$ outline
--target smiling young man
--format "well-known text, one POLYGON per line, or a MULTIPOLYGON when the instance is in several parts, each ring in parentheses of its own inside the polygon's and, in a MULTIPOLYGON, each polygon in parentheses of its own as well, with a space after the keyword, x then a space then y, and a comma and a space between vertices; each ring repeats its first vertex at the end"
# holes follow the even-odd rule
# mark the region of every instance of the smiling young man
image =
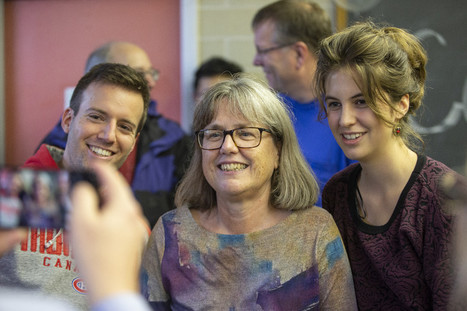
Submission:
MULTIPOLYGON (((130 67, 120 64, 105 63, 96 66, 80 79, 72 96, 70 106, 62 115, 62 127, 69 136, 64 150, 59 148, 43 144, 33 157, 27 160, 23 167, 54 170, 63 169, 71 170, 89 167, 90 163, 98 161, 109 163, 118 168, 122 165, 132 150, 145 121, 149 102, 149 89, 143 75, 130 67)), ((86 286, 79 273, 72 251, 62 230, 29 228, 27 239, 0 259, 0 285, 38 290, 48 295, 53 295, 66 300, 77 308, 83 310, 89 309, 86 299, 86 286)))
POLYGON ((142 75, 130 67, 119 64, 104 63, 96 66, 80 79, 75 89, 70 102, 70 107, 65 110, 62 117, 62 128, 68 135, 67 143, 64 150, 43 144, 34 156, 27 160, 23 167, 50 169, 77 169, 87 167, 90 161, 99 160, 109 162, 118 168, 123 164, 135 145, 137 137, 145 122, 149 101, 149 91, 147 83, 142 75))
MULTIPOLYGON (((164 107, 164 103, 160 103, 152 97, 149 104, 146 121, 138 136, 135 146, 119 170, 130 185, 136 198, 142 206, 144 214, 152 228, 161 215, 175 207, 173 203, 176 186, 184 174, 186 166, 191 155, 192 135, 187 135, 181 127, 178 122, 169 119, 160 113, 160 107, 164 107)), ((153 92, 160 75, 159 71, 155 69, 148 52, 139 46, 130 42, 120 41, 112 41, 99 46, 91 52, 86 61, 85 72, 87 72, 94 66, 101 63, 116 63, 128 65, 143 75, 149 87, 153 92)), ((51 146, 55 146, 65 150, 68 134, 63 130, 61 119, 41 142, 51 146)), ((165 78, 162 73, 161 78, 165 78)))

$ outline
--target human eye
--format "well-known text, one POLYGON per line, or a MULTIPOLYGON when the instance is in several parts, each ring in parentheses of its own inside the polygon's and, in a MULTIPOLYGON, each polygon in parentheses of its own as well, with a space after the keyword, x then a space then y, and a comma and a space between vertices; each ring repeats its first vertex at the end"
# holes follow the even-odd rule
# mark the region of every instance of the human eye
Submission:
POLYGON ((331 110, 332 111, 337 110, 341 107, 341 103, 337 102, 339 101, 331 100, 326 100, 326 104, 327 110, 331 110))
POLYGON ((258 135, 258 129, 254 128, 240 128, 242 129, 238 129, 235 131, 236 135, 234 136, 238 137, 243 140, 250 140, 255 139, 258 135))
POLYGON ((354 103, 357 107, 363 107, 361 108, 367 107, 367 106, 366 102, 364 98, 357 98, 354 103))
POLYGON ((205 131, 204 132, 204 138, 210 141, 216 141, 221 139, 223 135, 223 132, 219 130, 207 130, 205 131))
POLYGON ((124 123, 121 123, 119 126, 122 131, 133 134, 134 132, 134 127, 132 125, 124 123))
POLYGON ((101 114, 97 113, 90 113, 86 116, 90 119, 94 121, 100 121, 104 120, 104 118, 101 114))

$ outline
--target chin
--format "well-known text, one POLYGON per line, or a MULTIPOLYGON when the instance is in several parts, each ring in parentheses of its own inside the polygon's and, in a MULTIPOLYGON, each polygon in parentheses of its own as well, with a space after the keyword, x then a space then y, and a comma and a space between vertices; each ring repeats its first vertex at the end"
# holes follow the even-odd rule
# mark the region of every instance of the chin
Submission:
POLYGON ((237 195, 243 192, 244 191, 244 187, 236 185, 219 185, 215 191, 221 194, 232 196, 233 195, 237 195))
POLYGON ((342 148, 343 151, 346 157, 351 160, 358 161, 362 158, 358 153, 354 152, 351 150, 347 150, 344 148, 342 148))
POLYGON ((110 164, 113 166, 116 166, 117 168, 123 164, 123 161, 122 163, 118 163, 114 160, 116 159, 108 158, 110 159, 102 158, 98 158, 93 161, 98 162, 110 164))

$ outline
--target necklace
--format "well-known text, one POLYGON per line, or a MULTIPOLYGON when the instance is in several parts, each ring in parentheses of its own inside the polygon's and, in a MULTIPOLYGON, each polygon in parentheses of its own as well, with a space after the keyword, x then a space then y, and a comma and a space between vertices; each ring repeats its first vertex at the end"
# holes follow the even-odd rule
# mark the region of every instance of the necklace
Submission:
POLYGON ((364 207, 364 203, 357 183, 356 187, 356 191, 357 195, 355 199, 355 201, 357 208, 359 216, 362 220, 366 219, 367 215, 367 213, 364 207))

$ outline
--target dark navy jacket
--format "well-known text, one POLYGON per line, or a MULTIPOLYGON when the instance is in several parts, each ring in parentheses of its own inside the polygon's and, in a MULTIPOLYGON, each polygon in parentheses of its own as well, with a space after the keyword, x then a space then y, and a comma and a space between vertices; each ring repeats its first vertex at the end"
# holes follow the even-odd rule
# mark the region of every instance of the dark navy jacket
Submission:
MULTIPOLYGON (((148 109, 148 118, 143 128, 140 133, 137 144, 136 163, 132 180, 132 189, 135 196, 142 206, 144 214, 150 223, 151 228, 153 227, 160 216, 167 211, 175 207, 173 202, 174 198, 176 185, 182 177, 190 159, 193 141, 191 137, 186 135, 178 123, 163 117, 156 109, 157 103, 152 99, 148 109)), ((60 121, 44 139, 41 143, 56 146, 64 149, 66 144, 67 134, 63 131, 60 121)))

